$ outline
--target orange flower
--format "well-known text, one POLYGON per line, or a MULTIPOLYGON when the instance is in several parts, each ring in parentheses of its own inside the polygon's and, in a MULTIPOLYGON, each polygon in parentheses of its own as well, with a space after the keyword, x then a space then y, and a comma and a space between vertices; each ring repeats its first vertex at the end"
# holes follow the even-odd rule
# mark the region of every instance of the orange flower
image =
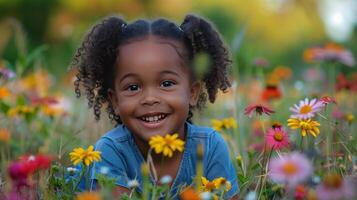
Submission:
POLYGON ((285 79, 286 80, 291 78, 291 76, 292 72, 290 68, 285 66, 279 66, 275 68, 273 72, 273 74, 275 74, 277 76, 281 79, 285 79))
POLYGON ((199 193, 197 193, 192 187, 189 187, 185 188, 182 192, 181 194, 180 192, 180 199, 183 200, 200 200, 199 193))
POLYGON ((76 197, 75 200, 100 200, 102 199, 100 193, 96 192, 81 192, 83 193, 79 193, 76 197))
POLYGON ((10 96, 10 94, 9 90, 5 87, 0 87, 0 100, 6 98, 4 97, 10 96))
POLYGON ((10 132, 6 129, 0 129, 0 141, 5 142, 3 143, 8 143, 10 139, 10 132))

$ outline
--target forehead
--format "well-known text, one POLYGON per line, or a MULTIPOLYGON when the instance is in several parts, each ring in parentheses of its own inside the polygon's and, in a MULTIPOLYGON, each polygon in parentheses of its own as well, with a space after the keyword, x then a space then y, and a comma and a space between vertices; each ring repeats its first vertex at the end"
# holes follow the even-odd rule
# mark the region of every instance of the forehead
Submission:
POLYGON ((185 60, 186 54, 183 44, 177 41, 169 39, 161 38, 154 36, 150 36, 148 37, 131 41, 128 43, 120 45, 117 60, 117 67, 120 67, 116 70, 123 71, 120 68, 130 66, 130 68, 138 67, 139 66, 143 68, 149 67, 160 66, 170 67, 177 66, 185 66, 186 64, 185 60))

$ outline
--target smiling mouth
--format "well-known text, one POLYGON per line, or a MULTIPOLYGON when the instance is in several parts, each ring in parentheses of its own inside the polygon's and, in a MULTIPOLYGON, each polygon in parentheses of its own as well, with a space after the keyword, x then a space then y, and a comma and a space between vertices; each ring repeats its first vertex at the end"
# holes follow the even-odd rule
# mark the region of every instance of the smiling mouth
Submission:
POLYGON ((166 118, 168 114, 165 114, 162 113, 158 114, 150 114, 139 117, 139 119, 147 123, 157 123, 161 121, 166 118))

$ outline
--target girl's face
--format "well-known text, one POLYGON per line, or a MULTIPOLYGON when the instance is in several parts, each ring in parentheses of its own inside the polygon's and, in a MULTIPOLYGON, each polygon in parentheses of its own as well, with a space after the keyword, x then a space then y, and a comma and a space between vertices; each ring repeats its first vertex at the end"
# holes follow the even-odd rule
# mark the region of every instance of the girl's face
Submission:
POLYGON ((181 43, 175 41, 154 36, 150 36, 142 40, 134 41, 120 46, 119 51, 116 68, 114 84, 114 89, 108 92, 116 114, 120 116, 121 120, 136 137, 147 142, 153 135, 159 135, 163 136, 167 134, 179 133, 181 139, 184 135, 184 125, 189 113, 189 105, 193 106, 196 104, 200 88, 200 84, 196 82, 192 84, 190 70, 178 53, 182 53, 184 49, 181 43))

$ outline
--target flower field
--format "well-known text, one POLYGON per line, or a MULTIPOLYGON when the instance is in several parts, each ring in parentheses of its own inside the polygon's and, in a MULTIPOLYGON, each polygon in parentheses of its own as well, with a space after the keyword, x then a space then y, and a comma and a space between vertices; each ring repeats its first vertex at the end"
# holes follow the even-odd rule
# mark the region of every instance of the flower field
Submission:
MULTIPOLYGON (((289 50, 295 53, 271 56, 273 61, 260 55, 279 54, 275 51, 263 53, 247 44, 243 27, 228 44, 232 57, 231 79, 232 87, 225 93, 219 93, 215 104, 209 104, 201 111, 194 112, 193 119, 194 124, 211 127, 225 138, 237 176, 240 189, 239 198, 247 200, 268 199, 324 200, 357 199, 357 93, 356 51, 343 44, 334 42, 326 38, 314 42, 306 41, 301 43, 300 48, 289 50)), ((115 126, 105 115, 97 122, 85 97, 77 98, 74 90, 75 70, 64 65, 66 73, 56 74, 56 69, 51 68, 47 52, 52 49, 44 42, 27 51, 25 36, 16 32, 15 44, 7 52, 17 52, 9 59, 0 53, 0 85, 0 200, 68 199, 85 200, 124 199, 174 199, 169 194, 173 178, 169 176, 157 177, 151 155, 160 154, 170 158, 176 151, 184 152, 185 142, 179 139, 177 134, 152 137, 149 143, 151 147, 146 163, 140 168, 143 176, 143 191, 138 191, 140 183, 136 180, 128 180, 130 193, 119 196, 112 192, 116 179, 107 175, 109 169, 103 168, 96 176, 100 189, 93 191, 89 191, 90 180, 88 174, 90 166, 101 160, 101 152, 95 150, 93 146, 99 137, 115 126), (157 184, 150 184, 150 178, 154 179, 157 184)), ((210 199, 223 199, 224 194, 231 189, 232 184, 223 177, 210 180, 203 176, 202 149, 197 149, 198 160, 195 178, 192 185, 183 185, 176 196, 183 200, 210 199)), ((193 66, 196 73, 204 73, 209 61, 204 55, 198 55, 193 66)), ((65 16, 55 23, 62 23, 72 17, 65 16)), ((70 8, 85 13, 74 4, 70 8)), ((275 45, 269 43, 265 43, 267 50, 275 45)), ((75 46, 69 45, 73 55, 75 46)), ((133 4, 130 9, 140 9, 133 4)), ((86 11, 97 9, 88 7, 86 11)), ((70 59, 64 63, 71 63, 70 59)))

